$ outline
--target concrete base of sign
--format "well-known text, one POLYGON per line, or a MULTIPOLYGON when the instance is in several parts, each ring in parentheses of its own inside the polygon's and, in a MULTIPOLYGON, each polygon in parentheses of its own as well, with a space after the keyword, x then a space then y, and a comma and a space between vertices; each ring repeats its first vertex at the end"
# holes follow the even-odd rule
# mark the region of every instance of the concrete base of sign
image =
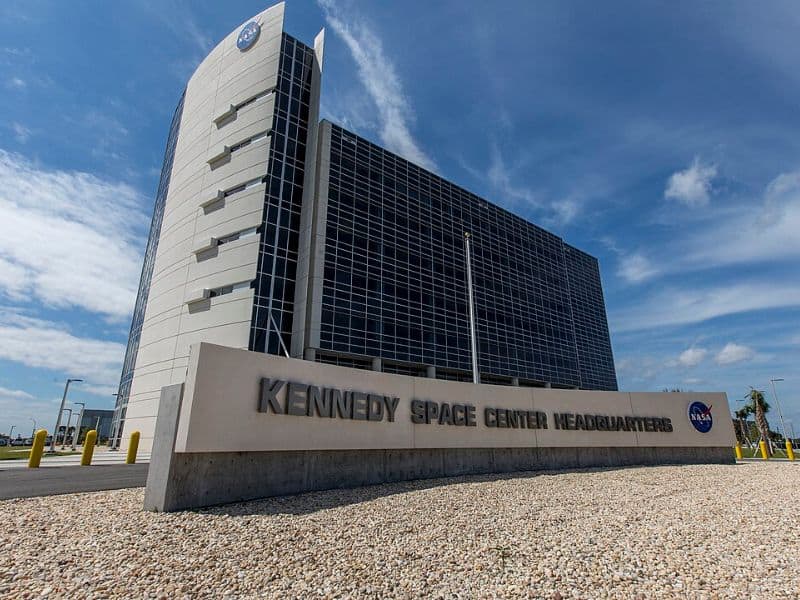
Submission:
POLYGON ((174 449, 183 385, 173 385, 162 390, 153 449, 145 497, 145 509, 153 511, 174 511, 274 496, 402 481, 464 475, 544 470, 667 464, 734 463, 734 453, 730 447, 564 447, 542 448, 467 448, 445 449, 285 451, 249 452, 177 453, 174 449))

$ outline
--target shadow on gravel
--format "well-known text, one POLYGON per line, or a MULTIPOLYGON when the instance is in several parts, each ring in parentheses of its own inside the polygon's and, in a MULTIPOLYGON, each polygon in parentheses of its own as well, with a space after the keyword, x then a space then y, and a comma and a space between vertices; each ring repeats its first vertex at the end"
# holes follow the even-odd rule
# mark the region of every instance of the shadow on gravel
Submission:
MULTIPOLYGON (((235 516, 288 514, 298 516, 323 510, 366 502, 388 496, 464 483, 475 483, 554 476, 569 474, 623 471, 643 467, 635 465, 613 467, 598 467, 578 469, 548 470, 459 476, 422 480, 415 480, 351 488, 334 489, 289 496, 273 497, 186 511, 196 513, 235 516)), ((680 465, 657 465, 661 466, 682 466, 680 465)))

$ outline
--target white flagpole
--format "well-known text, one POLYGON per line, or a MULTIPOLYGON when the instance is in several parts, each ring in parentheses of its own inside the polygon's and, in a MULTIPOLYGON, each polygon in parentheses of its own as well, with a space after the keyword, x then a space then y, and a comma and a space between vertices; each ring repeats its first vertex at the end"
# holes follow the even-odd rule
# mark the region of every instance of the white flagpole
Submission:
POLYGON ((474 309, 473 290, 471 267, 470 232, 464 232, 468 293, 470 328, 471 352, 472 361, 473 383, 480 384, 480 378, 478 366, 476 333, 474 309))

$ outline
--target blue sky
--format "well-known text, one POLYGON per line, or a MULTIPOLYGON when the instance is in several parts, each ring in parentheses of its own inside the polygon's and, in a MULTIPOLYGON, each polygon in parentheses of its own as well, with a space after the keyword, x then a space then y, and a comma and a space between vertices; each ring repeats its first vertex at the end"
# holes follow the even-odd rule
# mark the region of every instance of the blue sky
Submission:
MULTIPOLYGON (((327 27, 322 114, 552 231, 600 259, 618 377, 624 390, 660 390, 666 387, 727 392, 732 406, 753 386, 769 390, 769 378, 783 377, 777 388, 785 414, 800 435, 800 247, 800 7, 794 2, 464 2, 357 3, 288 1, 286 30, 309 44, 320 27, 327 27)), ((174 0, 85 1, 5 0, 0 4, 0 431, 31 431, 32 421, 51 429, 66 376, 86 379, 69 396, 97 409, 113 405, 169 121, 186 79, 215 42, 269 4, 247 0, 193 2, 174 0)))

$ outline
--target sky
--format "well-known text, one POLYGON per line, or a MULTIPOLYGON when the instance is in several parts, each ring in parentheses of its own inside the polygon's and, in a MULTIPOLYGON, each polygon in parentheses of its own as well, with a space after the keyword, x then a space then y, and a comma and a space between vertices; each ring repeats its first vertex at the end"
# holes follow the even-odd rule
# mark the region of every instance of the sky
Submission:
MULTIPOLYGON (((547 229, 599 259, 619 384, 624 391, 672 389, 727 392, 732 410, 753 386, 773 398, 769 379, 784 378, 775 384, 784 417, 800 432, 800 72, 800 6, 793 1, 749 2, 529 1, 493 3, 464 1, 369 3, 288 0, 285 28, 309 45, 320 28, 326 28, 322 115, 547 229)), ((70 388, 69 400, 95 408, 113 408, 169 122, 182 90, 195 67, 220 39, 272 3, 249 0, 204 1, 172 0, 3 0, 0 4, 0 432, 53 428, 66 377, 85 379, 70 388)), ((778 430, 775 407, 769 421, 778 430)))

